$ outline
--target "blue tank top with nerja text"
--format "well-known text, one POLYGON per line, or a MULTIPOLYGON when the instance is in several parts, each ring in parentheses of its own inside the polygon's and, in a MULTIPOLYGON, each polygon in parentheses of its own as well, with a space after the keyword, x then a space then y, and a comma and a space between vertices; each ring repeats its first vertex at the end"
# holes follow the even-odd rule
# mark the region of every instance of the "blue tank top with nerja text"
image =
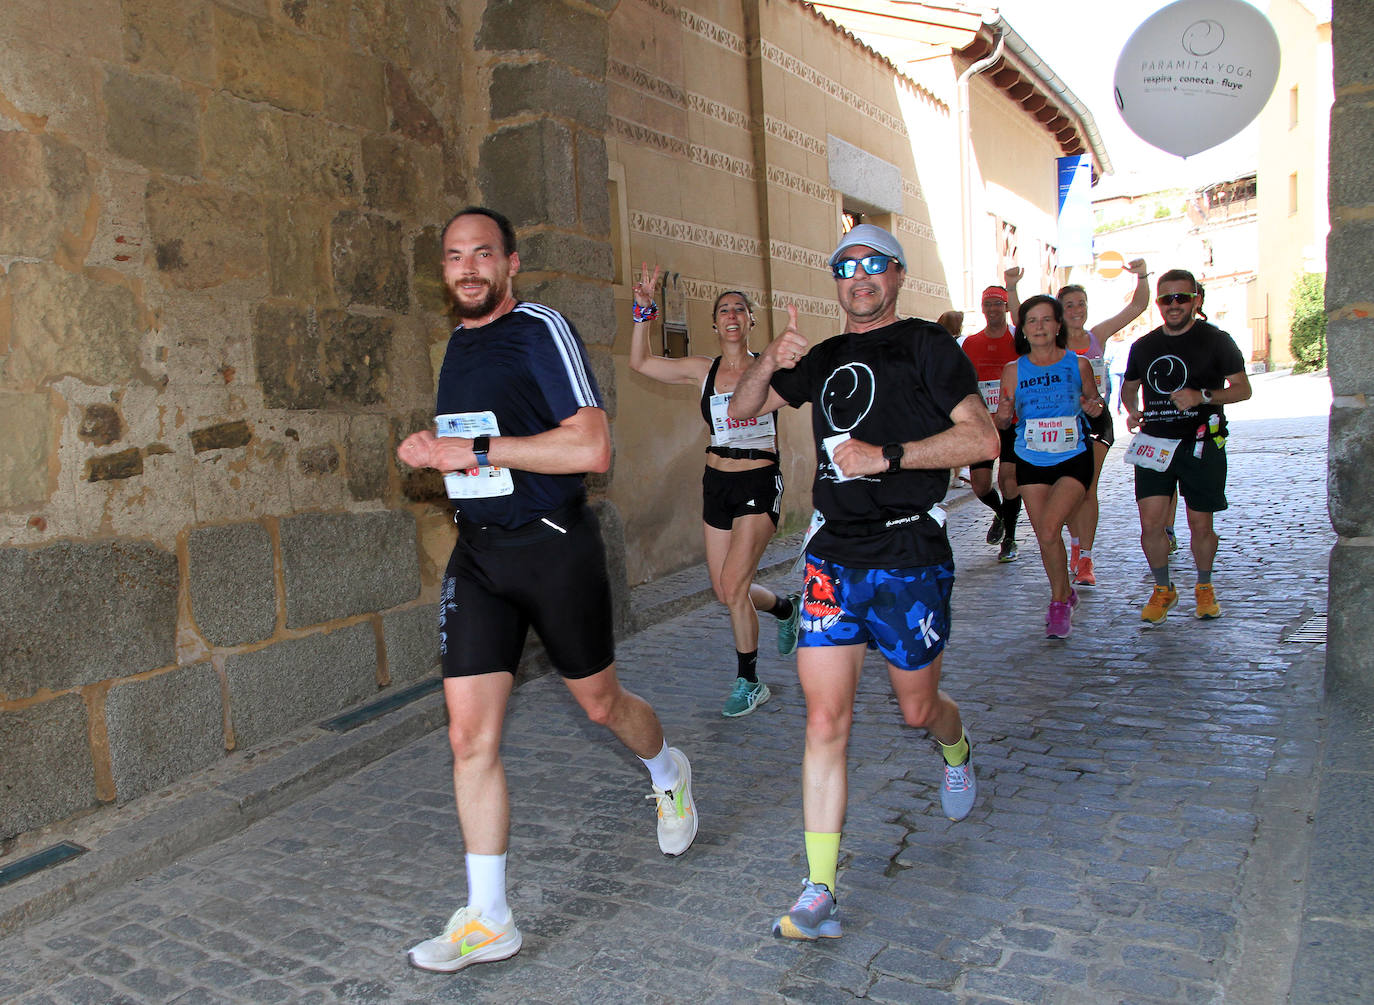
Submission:
POLYGON ((1082 411, 1083 384, 1079 367, 1079 355, 1066 350, 1063 359, 1047 366, 1036 366, 1026 355, 1017 359, 1014 405, 1017 416, 1015 451, 1019 460, 1043 467, 1059 464, 1083 452, 1087 430, 1082 411))

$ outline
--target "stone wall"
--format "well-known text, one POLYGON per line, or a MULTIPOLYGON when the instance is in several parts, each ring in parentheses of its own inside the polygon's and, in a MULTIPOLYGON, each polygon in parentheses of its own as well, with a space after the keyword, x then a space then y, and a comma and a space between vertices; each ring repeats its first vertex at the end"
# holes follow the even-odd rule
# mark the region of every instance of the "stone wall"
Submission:
POLYGON ((1368 612, 1374 608, 1374 501, 1369 488, 1369 476, 1374 467, 1374 339, 1374 169, 1374 24, 1360 0, 1335 0, 1332 29, 1335 94, 1330 133, 1330 233, 1327 246, 1328 271, 1326 289, 1330 378, 1333 392, 1329 452, 1329 508, 1338 541, 1331 554, 1327 680, 1331 691, 1374 710, 1374 626, 1368 612))
MULTIPOLYGON (((461 204, 484 201, 510 214, 522 232, 523 293, 564 309, 586 337, 603 387, 613 395, 604 115, 607 3, 536 0, 371 0, 314 4, 253 0, 98 0, 80 5, 14 0, 0 4, 0 429, 0 849, 23 831, 152 791, 235 750, 260 744, 434 670, 436 585, 453 535, 436 478, 399 468, 393 452, 401 436, 431 421, 434 371, 450 326, 438 273, 438 226, 461 204)), ((603 526, 618 531, 618 515, 603 502, 603 526)), ((609 540, 623 569, 623 539, 609 540)))

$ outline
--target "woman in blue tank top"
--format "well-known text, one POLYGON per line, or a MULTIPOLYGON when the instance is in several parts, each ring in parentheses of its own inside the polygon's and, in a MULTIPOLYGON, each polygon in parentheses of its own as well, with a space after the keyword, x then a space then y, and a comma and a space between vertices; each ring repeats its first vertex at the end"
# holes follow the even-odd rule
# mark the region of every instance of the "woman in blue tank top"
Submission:
POLYGON ((1070 514, 1082 500, 1093 477, 1093 455, 1087 446, 1088 418, 1100 417, 1105 407, 1087 359, 1067 350, 1062 308, 1058 300, 1046 295, 1033 296, 1020 305, 1015 339, 1020 358, 1004 367, 1001 383, 1001 399, 995 420, 1002 429, 1014 426, 1018 477, 1025 508, 1038 540, 1042 560, 1052 591, 1046 618, 1046 637, 1066 639, 1071 632, 1071 614, 1078 596, 1071 586, 1062 530, 1070 514))

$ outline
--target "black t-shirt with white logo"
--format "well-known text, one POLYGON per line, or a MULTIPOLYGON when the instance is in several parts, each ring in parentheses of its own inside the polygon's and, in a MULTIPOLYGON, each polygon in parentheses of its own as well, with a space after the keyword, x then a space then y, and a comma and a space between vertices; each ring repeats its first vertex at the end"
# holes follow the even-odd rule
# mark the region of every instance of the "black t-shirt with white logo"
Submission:
POLYGON ((921 440, 952 427, 951 411, 969 395, 979 395, 975 370, 967 356, 942 327, 921 319, 906 319, 870 332, 839 334, 812 348, 792 370, 777 370, 770 385, 794 408, 810 401, 817 456, 812 502, 827 521, 808 546, 812 553, 850 567, 891 569, 919 567, 953 560, 944 528, 929 517, 874 529, 873 524, 924 514, 945 496, 949 477, 948 469, 912 469, 842 481, 821 444, 826 438, 843 433, 873 445, 921 440))
POLYGON ((1149 435, 1171 439, 1196 438, 1199 427, 1207 427, 1206 435, 1226 435, 1226 421, 1222 406, 1205 404, 1181 412, 1174 405, 1169 395, 1181 389, 1217 391, 1224 388, 1227 377, 1245 370, 1245 360, 1231 336, 1207 322, 1198 320, 1184 333, 1169 335, 1161 325, 1131 345, 1124 380, 1141 382, 1143 398, 1142 430, 1149 435), (1218 416, 1218 428, 1211 431, 1208 421, 1212 415, 1218 416))

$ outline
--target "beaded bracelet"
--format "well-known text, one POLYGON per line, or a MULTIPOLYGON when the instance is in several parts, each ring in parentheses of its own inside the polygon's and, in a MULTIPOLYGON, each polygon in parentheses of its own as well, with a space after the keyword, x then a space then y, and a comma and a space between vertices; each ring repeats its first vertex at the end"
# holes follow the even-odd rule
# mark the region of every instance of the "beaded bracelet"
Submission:
POLYGON ((659 313, 657 302, 651 301, 647 307, 641 307, 637 302, 632 304, 632 315, 634 323, 641 323, 649 321, 657 317, 659 313))

